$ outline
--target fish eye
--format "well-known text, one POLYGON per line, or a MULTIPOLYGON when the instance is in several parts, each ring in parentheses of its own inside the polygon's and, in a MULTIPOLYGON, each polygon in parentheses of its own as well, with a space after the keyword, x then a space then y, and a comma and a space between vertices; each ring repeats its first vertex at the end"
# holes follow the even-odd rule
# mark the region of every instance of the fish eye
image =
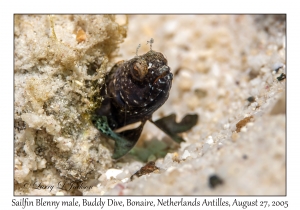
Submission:
POLYGON ((132 76, 135 80, 142 81, 148 72, 148 66, 146 61, 144 60, 140 60, 136 61, 133 65, 133 68, 131 68, 131 72, 130 70, 132 76))

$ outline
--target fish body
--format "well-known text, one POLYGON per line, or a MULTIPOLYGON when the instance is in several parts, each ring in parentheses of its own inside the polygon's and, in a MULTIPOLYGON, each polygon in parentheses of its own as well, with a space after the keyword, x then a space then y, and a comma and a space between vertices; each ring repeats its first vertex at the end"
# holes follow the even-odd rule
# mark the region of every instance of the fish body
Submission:
POLYGON ((112 157, 116 159, 121 157, 131 150, 138 140, 142 131, 144 125, 147 120, 151 121, 178 142, 184 141, 176 135, 176 131, 168 128, 171 125, 176 125, 175 116, 166 118, 167 121, 160 119, 157 124, 151 119, 154 112, 165 103, 168 98, 172 84, 173 76, 167 63, 167 60, 162 53, 151 50, 143 55, 135 57, 128 61, 118 62, 112 69, 105 79, 105 83, 101 90, 101 96, 103 100, 100 107, 96 110, 93 116, 92 121, 97 129, 102 133, 115 141, 115 149, 112 157), (140 121, 140 125, 136 128, 118 133, 114 132, 115 130, 140 121), (165 126, 166 122, 169 126, 165 126))

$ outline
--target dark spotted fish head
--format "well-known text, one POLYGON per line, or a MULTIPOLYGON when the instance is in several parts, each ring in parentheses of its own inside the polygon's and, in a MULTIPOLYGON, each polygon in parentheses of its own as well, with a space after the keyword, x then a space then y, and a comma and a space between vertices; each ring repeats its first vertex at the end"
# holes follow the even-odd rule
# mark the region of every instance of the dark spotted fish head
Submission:
POLYGON ((151 50, 143 55, 137 56, 121 65, 114 74, 113 83, 111 86, 115 92, 114 96, 119 106, 126 108, 128 115, 150 115, 163 104, 167 100, 172 83, 173 76, 165 58, 162 53, 151 50))

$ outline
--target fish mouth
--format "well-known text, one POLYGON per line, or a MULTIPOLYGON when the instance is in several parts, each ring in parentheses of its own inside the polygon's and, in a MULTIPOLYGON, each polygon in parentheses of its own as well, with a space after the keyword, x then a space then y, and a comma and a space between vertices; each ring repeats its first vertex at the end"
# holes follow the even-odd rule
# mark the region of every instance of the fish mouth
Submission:
POLYGON ((155 84, 158 80, 167 76, 166 80, 167 78, 167 80, 171 80, 173 79, 173 75, 170 71, 170 70, 169 66, 163 65, 165 66, 163 66, 158 69, 159 75, 154 81, 153 84, 155 84))

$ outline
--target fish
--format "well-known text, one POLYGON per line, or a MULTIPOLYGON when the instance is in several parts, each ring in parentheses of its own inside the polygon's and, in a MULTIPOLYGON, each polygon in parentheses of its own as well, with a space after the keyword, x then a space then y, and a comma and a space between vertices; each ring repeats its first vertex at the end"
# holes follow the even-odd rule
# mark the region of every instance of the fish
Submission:
POLYGON ((100 91, 100 95, 103 99, 100 107, 97 108, 92 116, 92 122, 97 129, 105 136, 115 141, 115 146, 112 158, 119 159, 129 152, 134 146, 138 140, 145 124, 148 120, 155 125, 172 138, 175 142, 179 143, 185 140, 177 134, 188 130, 197 124, 198 114, 190 114, 185 116, 181 122, 177 123, 175 113, 155 121, 152 120, 153 113, 167 101, 172 85, 173 76, 167 60, 163 54, 155 51, 150 47, 150 51, 140 56, 137 55, 133 58, 127 61, 121 61, 116 63, 105 77, 105 82, 100 91), (140 123, 138 127, 117 133, 116 130, 135 123, 140 123))

